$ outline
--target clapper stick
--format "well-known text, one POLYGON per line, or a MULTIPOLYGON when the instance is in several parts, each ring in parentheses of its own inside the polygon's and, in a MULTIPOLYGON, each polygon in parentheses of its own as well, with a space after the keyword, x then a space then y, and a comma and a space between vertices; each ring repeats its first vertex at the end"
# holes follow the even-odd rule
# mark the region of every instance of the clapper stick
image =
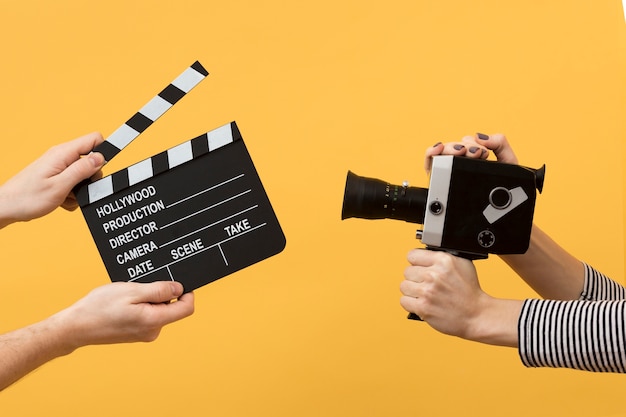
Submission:
POLYGON ((102 143, 92 151, 101 153, 106 161, 108 162, 175 104, 208 75, 208 71, 197 61, 196 61, 142 108, 124 124, 115 131, 102 143))

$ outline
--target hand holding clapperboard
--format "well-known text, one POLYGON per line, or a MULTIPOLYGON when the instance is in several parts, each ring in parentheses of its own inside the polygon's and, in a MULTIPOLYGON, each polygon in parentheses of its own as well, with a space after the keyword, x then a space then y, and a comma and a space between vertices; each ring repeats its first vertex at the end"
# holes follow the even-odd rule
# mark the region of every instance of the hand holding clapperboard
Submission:
MULTIPOLYGON (((281 252, 286 244, 285 237, 235 122, 231 122, 101 179, 79 184, 74 191, 84 217, 112 281, 151 282, 161 280, 179 281, 188 292, 281 252)), ((103 153, 106 162, 111 159, 209 74, 200 63, 195 62, 93 151, 103 153)))

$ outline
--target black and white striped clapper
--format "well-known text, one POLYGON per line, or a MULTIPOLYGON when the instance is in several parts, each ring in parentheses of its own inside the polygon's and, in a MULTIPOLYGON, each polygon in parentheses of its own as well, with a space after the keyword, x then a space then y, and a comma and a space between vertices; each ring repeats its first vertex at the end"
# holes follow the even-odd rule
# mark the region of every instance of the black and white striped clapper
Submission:
MULTIPOLYGON (((186 291, 190 291, 277 254, 284 249, 286 242, 283 232, 236 123, 231 122, 96 181, 80 184, 75 190, 76 197, 111 280, 116 281, 150 282, 160 280, 174 280, 182 283, 186 291)), ((106 160, 110 159, 208 74, 197 61, 154 99, 94 151, 103 152, 106 160), (137 120, 145 121, 138 126, 137 120)))

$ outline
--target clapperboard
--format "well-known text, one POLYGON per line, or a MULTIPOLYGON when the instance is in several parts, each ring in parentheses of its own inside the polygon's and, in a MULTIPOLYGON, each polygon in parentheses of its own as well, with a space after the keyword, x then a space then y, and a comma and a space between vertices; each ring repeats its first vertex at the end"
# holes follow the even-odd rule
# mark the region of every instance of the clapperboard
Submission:
MULTIPOLYGON (((180 281, 188 292, 281 252, 286 244, 285 237, 236 123, 231 122, 96 181, 80 183, 74 191, 81 210, 112 281, 151 282, 161 280, 180 281)), ((102 153, 108 162, 209 74, 200 63, 195 62, 123 125, 93 150, 102 153)))

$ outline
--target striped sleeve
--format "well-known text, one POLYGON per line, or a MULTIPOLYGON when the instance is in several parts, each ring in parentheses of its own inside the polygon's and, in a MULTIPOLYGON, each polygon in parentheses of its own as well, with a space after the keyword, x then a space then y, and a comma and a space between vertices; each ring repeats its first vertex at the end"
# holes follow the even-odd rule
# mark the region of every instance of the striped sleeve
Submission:
POLYGON ((524 301, 520 316, 518 329, 519 337, 519 354, 524 365, 528 367, 560 367, 599 372, 615 372, 626 373, 626 289, 585 264, 585 284, 581 299, 568 301, 528 299, 524 301))
POLYGON ((580 297, 581 300, 588 300, 592 301, 601 300, 617 300, 626 299, 626 288, 597 271, 587 264, 584 264, 585 270, 585 281, 583 290, 580 297))

